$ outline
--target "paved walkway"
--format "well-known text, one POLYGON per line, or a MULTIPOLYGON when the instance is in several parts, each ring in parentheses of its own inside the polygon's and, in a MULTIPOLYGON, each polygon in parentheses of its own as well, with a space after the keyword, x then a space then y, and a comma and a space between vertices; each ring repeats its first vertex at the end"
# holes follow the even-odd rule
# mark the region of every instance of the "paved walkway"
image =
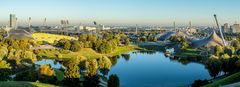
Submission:
POLYGON ((237 82, 232 84, 221 86, 222 87, 233 87, 240 86, 240 82, 237 82))

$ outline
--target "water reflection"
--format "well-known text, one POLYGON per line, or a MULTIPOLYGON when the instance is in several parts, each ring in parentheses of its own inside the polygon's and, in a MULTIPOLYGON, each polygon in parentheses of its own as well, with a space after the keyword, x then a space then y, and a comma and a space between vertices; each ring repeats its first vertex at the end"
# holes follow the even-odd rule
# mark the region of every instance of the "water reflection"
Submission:
POLYGON ((121 54, 122 59, 123 58, 127 61, 129 61, 130 57, 130 54, 121 54))
MULTIPOLYGON (((92 85, 99 85, 99 84, 103 86, 109 85, 113 85, 115 84, 127 87, 154 87, 165 86, 170 87, 175 86, 173 87, 180 86, 188 86, 196 80, 201 79, 199 80, 210 79, 211 77, 208 72, 204 65, 199 63, 199 60, 201 63, 201 59, 191 58, 179 58, 175 57, 171 58, 165 56, 164 53, 160 52, 152 51, 135 51, 127 54, 122 54, 108 59, 110 60, 112 65, 110 69, 102 68, 99 67, 99 64, 101 64, 99 59, 97 59, 97 63, 98 68, 97 70, 97 74, 89 77, 85 76, 84 76, 87 70, 86 66, 85 61, 79 64, 81 74, 81 78, 84 78, 84 80, 80 80, 84 83, 84 85, 94 86, 92 85)), ((54 68, 60 68, 62 65, 54 60, 52 60, 44 59, 39 61, 35 64, 49 64, 54 68)))
POLYGON ((131 52, 128 54, 124 54, 119 57, 110 58, 111 62, 112 60, 113 65, 109 72, 108 73, 109 75, 114 74, 118 75, 120 82, 121 86, 130 87, 156 87, 163 86, 170 87, 183 86, 187 86, 191 85, 194 81, 199 79, 203 80, 206 79, 210 79, 211 77, 208 72, 204 65, 197 62, 193 62, 197 60, 195 60, 179 58, 169 58, 163 55, 165 54, 161 52, 151 51, 133 51, 135 52, 131 52))
POLYGON ((112 66, 115 66, 116 65, 118 60, 120 57, 119 55, 115 56, 114 56, 110 58, 109 58, 112 64, 112 66))
POLYGON ((156 54, 157 51, 147 50, 139 50, 132 53, 136 54, 138 53, 145 54, 150 54, 148 55, 156 54))

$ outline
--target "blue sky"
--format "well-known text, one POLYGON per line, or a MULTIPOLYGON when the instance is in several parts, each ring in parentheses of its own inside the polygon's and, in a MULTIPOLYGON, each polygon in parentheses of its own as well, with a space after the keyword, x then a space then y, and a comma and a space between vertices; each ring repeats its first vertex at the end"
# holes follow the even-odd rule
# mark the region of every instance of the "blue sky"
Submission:
POLYGON ((83 23, 81 24, 89 24, 93 21, 97 21, 106 25, 133 25, 137 24, 142 25, 158 25, 160 26, 171 25, 174 20, 179 25, 187 25, 189 21, 192 21, 193 25, 214 25, 213 14, 217 14, 219 18, 220 23, 222 24, 226 22, 232 24, 239 21, 240 11, 240 0, 0 0, 0 25, 6 25, 9 19, 9 14, 14 13, 18 18, 20 25, 27 25, 27 21, 28 17, 32 17, 33 24, 37 25, 41 25, 45 16, 47 19, 47 23, 50 25, 58 25, 61 19, 68 19, 72 25, 83 23))

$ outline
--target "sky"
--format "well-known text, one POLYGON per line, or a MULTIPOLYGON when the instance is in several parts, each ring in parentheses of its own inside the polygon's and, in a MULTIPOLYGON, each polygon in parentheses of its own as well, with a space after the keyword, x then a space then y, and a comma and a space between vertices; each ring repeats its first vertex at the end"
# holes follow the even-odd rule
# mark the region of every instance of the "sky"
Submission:
POLYGON ((191 21, 192 25, 199 26, 212 26, 215 24, 213 14, 217 14, 220 24, 227 23, 231 24, 239 22, 240 12, 240 0, 0 0, 0 25, 7 25, 9 20, 9 14, 15 14, 18 19, 18 24, 23 26, 27 25, 28 17, 32 17, 32 25, 42 25, 44 18, 47 18, 47 25, 60 25, 60 19, 69 20, 71 25, 88 24, 92 24, 93 20, 105 25, 136 25, 134 24, 143 25, 168 26, 172 25, 173 21, 176 21, 176 26, 181 26, 188 25, 189 21, 191 21))

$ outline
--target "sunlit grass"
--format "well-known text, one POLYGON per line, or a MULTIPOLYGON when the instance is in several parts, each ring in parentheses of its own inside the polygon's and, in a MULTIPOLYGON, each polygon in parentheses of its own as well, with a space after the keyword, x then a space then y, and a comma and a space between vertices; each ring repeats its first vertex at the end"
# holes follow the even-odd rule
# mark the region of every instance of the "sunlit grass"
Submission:
POLYGON ((135 50, 136 49, 138 48, 135 46, 124 46, 122 47, 118 47, 112 52, 107 54, 103 54, 99 53, 94 50, 90 48, 84 48, 77 52, 73 52, 66 50, 63 52, 61 52, 58 50, 57 49, 47 50, 45 52, 41 52, 37 55, 41 57, 53 58, 57 58, 57 55, 60 55, 58 54, 62 55, 62 59, 67 59, 77 57, 84 56, 82 57, 91 58, 89 59, 94 58, 100 58, 102 56, 106 56, 110 57, 118 55, 124 53, 135 50))
POLYGON ((55 39, 57 41, 64 38, 70 40, 77 40, 77 38, 69 36, 61 35, 54 34, 42 33, 34 33, 30 35, 36 40, 39 41, 46 41, 50 43, 54 43, 55 39))

